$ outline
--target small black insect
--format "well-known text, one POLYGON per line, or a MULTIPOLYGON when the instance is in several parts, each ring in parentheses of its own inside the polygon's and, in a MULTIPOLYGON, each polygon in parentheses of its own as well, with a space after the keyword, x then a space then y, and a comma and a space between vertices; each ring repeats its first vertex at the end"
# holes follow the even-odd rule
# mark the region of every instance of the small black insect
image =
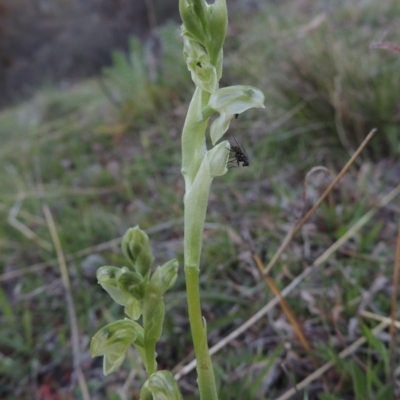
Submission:
POLYGON ((234 136, 235 143, 236 141, 236 146, 232 146, 231 144, 230 151, 233 154, 229 161, 230 162, 236 162, 238 167, 239 167, 241 162, 243 167, 249 166, 249 162, 247 154, 244 151, 240 145, 237 141, 235 137, 234 136))

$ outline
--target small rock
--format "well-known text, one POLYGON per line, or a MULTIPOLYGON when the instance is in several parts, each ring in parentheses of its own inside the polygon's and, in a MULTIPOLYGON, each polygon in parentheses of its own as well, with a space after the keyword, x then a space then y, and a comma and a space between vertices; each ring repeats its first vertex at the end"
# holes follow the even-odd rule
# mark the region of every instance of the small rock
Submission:
POLYGON ((82 272, 84 277, 91 280, 95 280, 96 278, 96 273, 97 269, 106 264, 106 261, 101 255, 97 254, 91 254, 84 259, 81 264, 82 272))

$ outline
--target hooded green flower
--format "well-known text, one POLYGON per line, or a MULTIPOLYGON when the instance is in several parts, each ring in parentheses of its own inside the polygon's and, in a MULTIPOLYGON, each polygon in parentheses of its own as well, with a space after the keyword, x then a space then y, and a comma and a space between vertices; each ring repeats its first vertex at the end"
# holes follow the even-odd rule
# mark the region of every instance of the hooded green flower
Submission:
POLYGON ((123 362, 125 358, 126 351, 130 344, 134 344, 139 347, 143 347, 144 339, 144 335, 143 328, 137 323, 128 319, 118 321, 114 322, 104 327, 98 331, 92 339, 90 347, 90 352, 92 357, 104 355, 103 368, 104 375, 108 375, 118 369, 123 362))
POLYGON ((240 85, 219 89, 210 96, 208 104, 207 111, 213 110, 219 113, 221 115, 212 124, 210 128, 210 134, 213 145, 219 140, 228 129, 231 120, 234 116, 243 112, 251 108, 264 108, 264 94, 258 89, 250 86, 240 85))
POLYGON ((215 67, 211 64, 209 56, 204 49, 204 47, 198 43, 184 37, 184 48, 183 55, 188 68, 191 73, 191 77, 196 86, 207 92, 212 93, 218 88, 217 72, 215 67))

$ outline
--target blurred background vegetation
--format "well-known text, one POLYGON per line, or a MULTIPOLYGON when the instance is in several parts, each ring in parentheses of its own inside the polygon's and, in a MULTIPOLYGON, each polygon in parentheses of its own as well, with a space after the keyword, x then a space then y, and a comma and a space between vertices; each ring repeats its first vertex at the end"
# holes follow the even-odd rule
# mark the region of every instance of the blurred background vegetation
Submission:
MULTIPOLYGON (((92 399, 137 399, 144 376, 140 362, 133 350, 120 370, 105 379, 102 375, 102 358, 91 359, 87 348, 92 335, 107 323, 123 317, 122 311, 96 283, 95 270, 102 265, 123 266, 119 239, 128 228, 137 224, 148 232, 158 265, 175 256, 182 260, 182 198, 184 189, 180 171, 180 132, 193 88, 183 60, 176 1, 89 0, 73 1, 0 1, 0 94, 0 284, 0 399, 82 399, 72 358, 71 329, 59 265, 43 207, 50 208, 67 262, 77 319, 81 351, 79 359, 92 399)), ((234 168, 214 182, 208 211, 202 266, 202 299, 212 346, 261 309, 273 296, 253 264, 245 237, 251 237, 258 253, 267 264, 294 223, 310 208, 373 127, 379 131, 343 179, 294 239, 270 274, 281 290, 400 183, 400 55, 372 47, 383 40, 400 44, 400 4, 397 0, 367 1, 290 0, 282 1, 228 0, 230 23, 225 46, 225 65, 221 85, 248 84, 257 86, 266 94, 266 110, 248 112, 232 123, 227 139, 237 138, 250 158, 250 168, 234 168), (315 166, 321 167, 307 179, 306 194, 304 182, 307 173, 315 166)), ((389 317, 400 202, 398 197, 379 211, 319 269, 296 288, 287 299, 312 346, 312 353, 305 351, 281 309, 276 307, 213 357, 221 399, 275 399, 328 360, 335 364, 328 372, 292 398, 302 399, 393 399, 399 395, 399 350, 390 346, 391 336, 384 332, 375 341, 370 332, 377 322, 359 316, 362 310, 389 317), (367 343, 345 362, 337 354, 361 336, 367 343)), ((160 368, 172 369, 193 357, 182 275, 166 297, 167 311, 164 333, 158 349, 160 368)), ((179 381, 186 400, 196 398, 196 377, 193 371, 179 381)))
POLYGON ((17 0, 0 0, 0 105, 33 94, 36 86, 58 82, 66 86, 80 79, 99 73, 102 67, 111 62, 111 52, 117 48, 128 50, 128 37, 133 34, 144 40, 151 29, 155 29, 157 25, 172 19, 179 22, 179 17, 176 1, 147 0, 17 0))

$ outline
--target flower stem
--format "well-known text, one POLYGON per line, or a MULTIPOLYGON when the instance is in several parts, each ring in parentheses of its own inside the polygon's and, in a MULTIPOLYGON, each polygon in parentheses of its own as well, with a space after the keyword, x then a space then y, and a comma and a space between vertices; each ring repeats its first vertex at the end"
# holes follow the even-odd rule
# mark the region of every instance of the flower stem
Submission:
POLYGON ((155 346, 149 346, 145 349, 147 364, 147 371, 146 371, 149 378, 153 373, 155 373, 157 370, 157 365, 155 361, 155 346))
POLYGON ((199 270, 197 266, 185 265, 185 272, 187 294, 188 310, 194 348, 196 357, 197 367, 198 383, 201 400, 218 400, 214 374, 208 347, 206 325, 201 313, 199 283, 199 270))
POLYGON ((189 317, 197 365, 198 383, 201 400, 218 400, 213 369, 208 347, 206 325, 201 313, 199 283, 200 263, 202 243, 202 237, 210 188, 212 179, 207 161, 202 168, 206 150, 205 145, 205 132, 209 118, 204 119, 202 112, 211 95, 196 88, 194 95, 190 104, 182 134, 182 172, 185 178, 186 192, 184 202, 185 209, 184 222, 184 252, 186 287, 189 317))

